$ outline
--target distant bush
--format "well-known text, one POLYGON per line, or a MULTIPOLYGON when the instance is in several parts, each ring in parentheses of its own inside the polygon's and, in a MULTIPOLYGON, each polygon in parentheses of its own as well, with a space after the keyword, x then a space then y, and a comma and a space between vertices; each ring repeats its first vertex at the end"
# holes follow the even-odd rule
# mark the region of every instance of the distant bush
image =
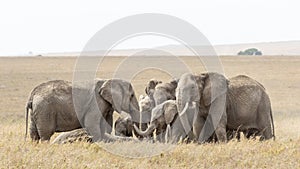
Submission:
POLYGON ((262 52, 255 48, 249 48, 251 49, 246 49, 248 50, 238 52, 238 55, 262 55, 262 52))

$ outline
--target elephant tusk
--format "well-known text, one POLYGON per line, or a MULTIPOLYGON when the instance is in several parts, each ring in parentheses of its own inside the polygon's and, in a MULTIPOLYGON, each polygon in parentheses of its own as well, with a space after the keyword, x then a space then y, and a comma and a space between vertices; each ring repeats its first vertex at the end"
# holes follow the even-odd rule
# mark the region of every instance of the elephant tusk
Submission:
POLYGON ((139 129, 136 125, 135 123, 133 126, 136 131, 140 130, 139 129))
POLYGON ((196 108, 197 103, 195 101, 193 102, 192 103, 192 108, 196 108))
POLYGON ((134 127, 134 128, 137 133, 142 136, 149 136, 152 132, 153 134, 154 129, 155 131, 156 126, 153 124, 149 126, 148 127, 145 131, 141 131, 135 124, 134 127))
POLYGON ((188 101, 185 105, 185 106, 181 113, 179 113, 179 116, 182 116, 186 111, 188 107, 188 101))

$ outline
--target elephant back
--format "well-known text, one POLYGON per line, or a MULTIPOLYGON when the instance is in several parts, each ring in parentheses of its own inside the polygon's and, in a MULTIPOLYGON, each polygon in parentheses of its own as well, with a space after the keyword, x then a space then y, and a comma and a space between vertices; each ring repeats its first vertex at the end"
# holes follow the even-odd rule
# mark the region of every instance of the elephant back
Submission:
POLYGON ((34 88, 31 93, 30 98, 29 96, 29 101, 32 101, 34 96, 37 95, 43 96, 49 94, 58 94, 58 95, 63 93, 70 94, 71 94, 72 90, 71 82, 66 81, 62 80, 52 80, 54 81, 50 81, 43 83, 42 83, 34 88))

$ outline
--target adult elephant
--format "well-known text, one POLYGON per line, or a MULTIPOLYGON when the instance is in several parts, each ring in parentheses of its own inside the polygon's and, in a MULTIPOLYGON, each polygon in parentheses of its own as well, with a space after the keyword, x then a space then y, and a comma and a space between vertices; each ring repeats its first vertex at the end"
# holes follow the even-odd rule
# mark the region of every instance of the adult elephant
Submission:
POLYGON ((139 110, 138 103, 131 85, 129 82, 119 79, 104 80, 98 79, 93 82, 81 83, 73 86, 70 82, 62 80, 49 81, 41 84, 34 88, 29 97, 26 107, 26 138, 28 125, 28 113, 31 108, 31 118, 30 135, 33 141, 37 141, 41 140, 44 141, 49 140, 52 135, 57 132, 69 131, 83 127, 87 129, 88 133, 93 136, 93 141, 108 141, 113 139, 104 133, 111 133, 112 125, 112 116, 114 110, 121 114, 121 111, 128 112, 135 122, 139 122, 139 110), (98 107, 97 109, 91 104, 96 103, 98 107), (73 98, 77 96, 77 100, 73 98))
POLYGON ((270 100, 263 86, 253 79, 247 76, 241 75, 231 78, 228 81, 223 75, 213 72, 203 73, 199 75, 194 75, 189 73, 182 75, 179 81, 176 93, 178 110, 182 116, 186 113, 187 107, 193 103, 198 108, 194 114, 194 119, 192 125, 185 126, 185 128, 192 128, 195 137, 200 142, 206 141, 212 135, 212 126, 216 126, 215 133, 219 141, 227 141, 226 130, 232 131, 236 130, 240 131, 257 130, 262 139, 269 139, 273 137, 275 138, 273 121, 270 100), (215 123, 219 121, 216 125, 215 123))
POLYGON ((167 100, 174 100, 176 99, 175 94, 177 86, 178 80, 176 79, 166 83, 161 83, 163 82, 153 79, 149 81, 145 89, 146 94, 152 99, 155 105, 154 106, 158 105, 162 103, 167 100))
POLYGON ((158 141, 161 142, 177 143, 180 139, 183 139, 187 137, 187 135, 179 118, 178 117, 178 113, 176 104, 175 100, 168 100, 156 106, 152 111, 151 120, 150 124, 146 130, 144 131, 139 130, 139 129, 135 124, 134 127, 135 131, 140 135, 146 137, 152 136, 153 133, 156 129, 156 136, 158 141))

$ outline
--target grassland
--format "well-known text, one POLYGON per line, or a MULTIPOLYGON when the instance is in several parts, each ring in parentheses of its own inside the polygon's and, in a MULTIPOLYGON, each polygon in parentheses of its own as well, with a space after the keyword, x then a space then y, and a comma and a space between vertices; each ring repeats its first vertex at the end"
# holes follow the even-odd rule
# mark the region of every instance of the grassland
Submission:
MULTIPOLYGON (((24 142, 25 125, 24 108, 28 95, 32 88, 41 82, 54 79, 72 80, 74 67, 76 63, 76 58, 49 58, 38 57, 27 58, 21 57, 17 58, 0 58, 0 168, 162 168, 197 168, 201 167, 210 168, 300 168, 300 57, 291 56, 279 57, 239 57, 223 56, 221 60, 226 76, 230 77, 240 74, 246 74, 256 79, 264 85, 271 98, 275 124, 276 136, 276 141, 269 141, 261 142, 253 140, 232 141, 226 144, 206 144, 202 145, 190 144, 184 144, 173 147, 169 145, 126 142, 127 143, 95 144, 79 143, 63 145, 35 144, 28 141, 24 142), (155 151, 157 155, 152 157, 136 158, 129 158, 124 156, 144 156, 143 152, 155 151), (166 148, 171 150, 165 152, 154 147, 166 148), (116 151, 123 156, 116 155, 111 151, 116 151), (110 152, 106 151, 109 146, 110 152)), ((136 74, 132 80, 134 88, 138 96, 143 93, 146 82, 150 79, 155 77, 167 82, 171 77, 167 73, 156 70, 146 70, 136 74)), ((104 78, 110 78, 114 76, 114 70, 124 61, 125 57, 105 58, 99 66, 97 77, 104 78)), ((200 72, 205 70, 199 59, 188 57, 180 58, 195 72, 200 72)), ((128 71, 140 63, 145 62, 145 58, 140 58, 128 66, 128 71)), ((174 72, 178 71, 178 67, 172 67, 172 61, 167 62, 160 58, 156 58, 162 60, 159 64, 169 64, 174 72)))

